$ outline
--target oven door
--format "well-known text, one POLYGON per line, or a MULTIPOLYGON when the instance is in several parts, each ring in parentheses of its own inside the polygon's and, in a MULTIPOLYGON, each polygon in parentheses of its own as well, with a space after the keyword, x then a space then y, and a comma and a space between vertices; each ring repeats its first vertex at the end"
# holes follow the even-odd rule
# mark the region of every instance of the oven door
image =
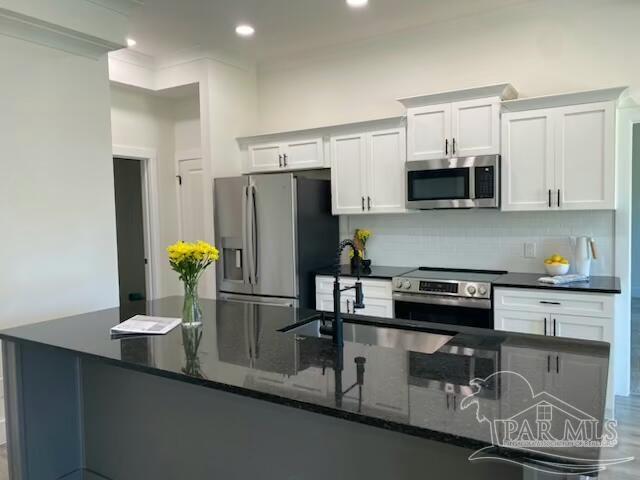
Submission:
POLYGON ((426 161, 406 162, 407 197, 406 206, 410 209, 441 209, 464 208, 495 208, 499 206, 499 193, 498 156, 481 156, 475 157, 444 159, 436 161, 426 161))
POLYGON ((393 296, 395 317, 399 319, 481 328, 494 329, 492 302, 487 299, 463 298, 447 296, 414 294, 394 292, 393 296))

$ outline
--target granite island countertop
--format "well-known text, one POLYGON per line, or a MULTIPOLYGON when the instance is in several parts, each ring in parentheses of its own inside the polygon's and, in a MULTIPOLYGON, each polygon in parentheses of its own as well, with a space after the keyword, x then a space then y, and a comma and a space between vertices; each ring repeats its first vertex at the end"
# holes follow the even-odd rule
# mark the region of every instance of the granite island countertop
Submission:
MULTIPOLYGON (((181 316, 182 297, 170 297, 150 302, 141 302, 128 310, 117 308, 2 330, 0 339, 64 350, 121 367, 249 397, 473 449, 492 446, 491 428, 478 421, 479 415, 507 417, 527 409, 533 393, 544 391, 599 420, 603 420, 609 359, 609 345, 605 343, 518 334, 389 319, 345 315, 345 347, 339 351, 329 339, 281 332, 286 326, 309 321, 319 315, 316 311, 236 302, 202 300, 204 320, 198 349, 194 352, 180 326, 164 336, 111 339, 109 328, 138 313, 162 316, 181 316), (433 353, 427 353, 423 346, 428 333, 451 336, 450 341, 433 353), (397 344, 397 330, 370 327, 396 327, 417 332, 413 341, 397 344), (466 397, 477 402, 466 409, 461 406, 466 397), (474 378, 485 379, 479 384, 469 385, 474 378), (518 375, 501 377, 506 370, 518 375), (361 388, 347 388, 359 383, 361 388)), ((536 457, 540 454, 499 448, 500 456, 536 457)), ((599 457, 598 450, 580 449, 579 456, 599 457)))

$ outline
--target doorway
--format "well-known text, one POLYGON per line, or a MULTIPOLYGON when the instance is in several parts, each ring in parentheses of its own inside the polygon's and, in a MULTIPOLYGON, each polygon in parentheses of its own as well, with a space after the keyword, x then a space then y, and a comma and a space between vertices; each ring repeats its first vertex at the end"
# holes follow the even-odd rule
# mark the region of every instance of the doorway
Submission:
POLYGON ((120 307, 126 307, 133 303, 147 299, 147 287, 148 283, 147 272, 148 258, 145 246, 145 198, 144 166, 143 161, 136 159, 113 157, 118 261, 120 307))

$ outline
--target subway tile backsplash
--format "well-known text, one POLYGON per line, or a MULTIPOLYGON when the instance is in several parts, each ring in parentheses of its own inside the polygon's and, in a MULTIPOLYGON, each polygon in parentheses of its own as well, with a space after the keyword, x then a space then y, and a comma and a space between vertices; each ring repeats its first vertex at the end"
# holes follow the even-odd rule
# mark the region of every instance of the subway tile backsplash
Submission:
POLYGON ((350 238, 357 227, 371 229, 374 234, 367 246, 367 254, 374 264, 393 266, 418 266, 493 269, 524 272, 544 272, 543 259, 556 252, 572 260, 573 255, 569 241, 570 236, 592 235, 597 242, 600 258, 592 264, 592 275, 613 275, 614 243, 614 213, 609 211, 549 212, 502 212, 495 210, 441 210, 412 213, 401 215, 362 215, 341 217, 341 237, 350 238), (536 258, 525 258, 525 242, 536 243, 536 258))

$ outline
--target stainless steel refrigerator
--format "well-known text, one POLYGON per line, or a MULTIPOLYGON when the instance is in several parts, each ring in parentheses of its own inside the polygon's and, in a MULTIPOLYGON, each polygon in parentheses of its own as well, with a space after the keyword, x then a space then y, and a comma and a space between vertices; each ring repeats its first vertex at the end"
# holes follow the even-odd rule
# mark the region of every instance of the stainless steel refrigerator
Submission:
POLYGON ((214 188, 216 245, 220 248, 221 256, 216 268, 218 298, 225 300, 245 300, 259 303, 313 308, 315 304, 315 287, 314 272, 333 263, 339 238, 338 218, 331 215, 330 181, 314 178, 303 172, 254 175, 229 178, 216 179, 214 188))

